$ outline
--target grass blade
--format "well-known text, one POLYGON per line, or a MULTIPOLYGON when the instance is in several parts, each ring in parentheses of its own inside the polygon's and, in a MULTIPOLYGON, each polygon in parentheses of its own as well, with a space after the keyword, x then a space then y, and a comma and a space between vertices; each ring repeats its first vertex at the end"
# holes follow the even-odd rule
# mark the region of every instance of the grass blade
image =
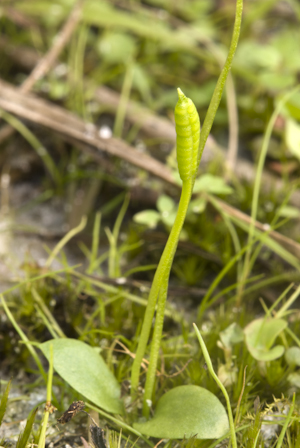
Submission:
POLYGON ((0 404, 0 427, 2 422, 5 413, 7 404, 8 398, 9 393, 11 384, 11 379, 8 383, 6 388, 1 399, 0 404))
POLYGON ((26 448, 27 443, 29 439, 32 429, 32 428, 38 408, 37 408, 33 411, 32 411, 27 420, 26 425, 24 431, 20 433, 16 446, 16 448, 26 448))

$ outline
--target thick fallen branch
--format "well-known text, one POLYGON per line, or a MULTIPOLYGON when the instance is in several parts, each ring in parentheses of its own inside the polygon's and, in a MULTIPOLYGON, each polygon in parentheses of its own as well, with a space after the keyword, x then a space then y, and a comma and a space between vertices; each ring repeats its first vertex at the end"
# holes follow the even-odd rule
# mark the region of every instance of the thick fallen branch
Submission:
MULTIPOLYGON (((5 82, 0 79, 0 107, 7 111, 33 122, 42 125, 67 137, 75 139, 92 147, 118 157, 138 167, 143 169, 173 185, 177 186, 169 168, 149 155, 141 153, 134 148, 117 138, 103 139, 98 134, 96 126, 90 123, 85 123, 80 118, 69 112, 44 100, 42 100, 30 94, 26 94, 21 92, 16 88, 5 82)), ((297 257, 300 257, 300 244, 286 237, 275 231, 271 231, 268 235, 297 257)), ((220 205, 228 214, 249 224, 251 220, 249 216, 243 213, 220 200, 216 199, 220 205)), ((255 225, 257 229, 262 231, 265 229, 264 225, 256 221, 255 225)))
MULTIPOLYGON (((152 111, 138 103, 130 100, 127 104, 126 109, 126 119, 133 124, 139 124, 142 131, 153 138, 161 139, 163 141, 168 141, 175 144, 176 137, 174 124, 167 118, 155 115, 152 111)), ((5 38, 0 36, 0 48, 17 63, 21 64, 28 69, 32 65, 38 63, 38 56, 36 52, 29 47, 15 46, 11 45, 5 38)), ((99 103, 114 114, 117 110, 120 99, 120 94, 105 86, 102 86, 95 90, 94 98, 99 101, 99 103)), ((227 151, 219 146, 211 135, 208 138, 205 149, 202 156, 201 163, 202 168, 206 164, 213 160, 219 159, 226 164, 227 151)), ((244 180, 250 183, 254 182, 256 175, 256 169, 254 165, 246 160, 239 158, 236 163, 235 174, 239 179, 244 180)), ((283 191, 284 187, 282 180, 265 170, 264 171, 264 182, 262 186, 263 191, 267 192, 273 189, 280 192, 283 191)), ((290 203, 296 207, 300 207, 300 190, 293 192, 290 199, 290 203)), ((1 129, 0 131, 0 141, 1 139, 1 129)))
POLYGON ((104 139, 99 136, 96 126, 91 123, 85 123, 78 117, 60 107, 51 104, 32 95, 23 93, 16 88, 1 80, 0 81, 0 107, 7 111, 33 122, 44 126, 85 143, 98 149, 120 158, 140 168, 145 169, 154 175, 171 183, 175 183, 173 179, 171 171, 167 169, 164 165, 148 155, 137 151, 132 147, 121 140, 116 138, 104 139))

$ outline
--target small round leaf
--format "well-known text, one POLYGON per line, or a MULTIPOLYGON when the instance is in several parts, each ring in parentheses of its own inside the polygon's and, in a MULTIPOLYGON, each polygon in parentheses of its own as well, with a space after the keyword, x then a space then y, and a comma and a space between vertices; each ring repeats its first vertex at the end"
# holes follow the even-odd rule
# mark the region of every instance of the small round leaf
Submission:
POLYGON ((276 338, 287 326, 287 322, 283 319, 267 318, 260 318, 262 319, 257 319, 248 324, 244 330, 246 344, 249 351, 254 358, 259 361, 269 361, 277 359, 283 355, 284 351, 284 346, 278 346, 271 348, 276 338))
POLYGON ((292 366, 300 366, 300 348, 295 346, 293 347, 288 348, 285 353, 285 358, 287 363, 292 366))
POLYGON ((154 417, 150 420, 144 423, 135 423, 133 427, 145 435, 158 438, 179 439, 188 438, 195 435, 197 439, 214 439, 222 436, 229 430, 229 424, 227 414, 224 407, 216 396, 204 388, 192 385, 178 386, 169 391, 161 397, 157 404, 154 417))
POLYGON ((136 223, 140 224, 145 225, 149 228, 155 228, 160 220, 161 218, 160 214, 157 212, 153 210, 145 210, 135 214, 133 218, 136 223))

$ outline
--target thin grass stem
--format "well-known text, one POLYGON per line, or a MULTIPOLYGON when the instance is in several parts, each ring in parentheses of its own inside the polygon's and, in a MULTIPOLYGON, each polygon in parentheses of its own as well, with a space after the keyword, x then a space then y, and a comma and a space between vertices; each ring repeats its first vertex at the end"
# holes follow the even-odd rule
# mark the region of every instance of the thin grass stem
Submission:
POLYGON ((36 152, 43 162, 46 168, 55 184, 60 184, 60 174, 53 160, 46 149, 33 133, 19 120, 15 117, 7 112, 0 109, 0 117, 4 119, 11 126, 23 136, 36 152))
POLYGON ((79 233, 85 228, 87 221, 87 220, 86 216, 83 216, 78 226, 72 229, 60 240, 51 253, 46 262, 45 265, 46 268, 49 268, 56 257, 61 250, 67 243, 70 239, 72 239, 75 235, 79 233))
POLYGON ((281 447, 283 443, 284 437, 288 427, 291 421, 293 412, 295 407, 295 402, 296 396, 294 392, 293 396, 292 403, 290 406, 290 408, 288 414, 286 418, 280 434, 277 441, 276 448, 281 448, 281 447))
POLYGON ((237 448, 237 443, 236 439, 235 428, 231 406, 229 397, 226 390, 224 386, 214 371, 210 356, 207 349, 204 341, 199 330, 195 324, 193 324, 194 328, 202 350, 209 372, 220 388, 224 396, 226 401, 229 421, 231 438, 232 447, 237 448))
MULTIPOLYGON (((169 279, 169 274, 176 250, 180 233, 182 228, 188 206, 192 192, 194 181, 191 179, 183 183, 180 201, 176 218, 163 253, 156 271, 149 295, 148 302, 146 309, 138 346, 135 359, 133 363, 131 375, 131 390, 132 396, 134 396, 138 386, 141 363, 144 356, 150 333, 155 310, 156 303, 163 283, 165 278, 169 279)), ((145 400, 149 399, 148 395, 145 400)))
POLYGON ((264 137, 261 151, 256 172, 253 194, 251 214, 251 219, 249 228, 248 239, 248 248, 245 257, 242 280, 237 296, 237 305, 238 307, 241 301, 244 288, 243 282, 249 274, 251 253, 252 251, 252 243, 254 238, 255 230, 255 223, 257 216, 259 196, 262 177, 263 169, 271 136, 276 120, 282 108, 289 98, 294 95, 300 88, 299 84, 296 88, 289 92, 280 100, 275 109, 269 121, 264 137))
POLYGON ((53 346, 51 343, 50 346, 49 369, 48 371, 47 392, 46 403, 44 415, 42 422, 42 427, 40 435, 38 444, 38 448, 43 448, 45 447, 47 426, 50 412, 52 412, 51 409, 52 390, 53 372, 53 346))
POLYGON ((30 341, 29 340, 25 334, 21 329, 15 320, 7 305, 3 295, 0 296, 2 303, 2 305, 5 311, 8 318, 15 329, 21 338, 23 342, 25 342, 28 349, 36 363, 37 366, 41 374, 45 381, 47 380, 47 377, 42 365, 42 364, 34 348, 30 345, 30 341))
POLYGON ((227 58, 225 62, 224 66, 220 75, 209 106, 203 125, 201 132, 200 139, 199 156, 201 160, 202 154, 214 120, 216 113, 220 103, 226 80, 231 67, 234 55, 236 50, 240 32, 242 16, 243 6, 243 0, 237 0, 236 7, 236 11, 235 20, 232 38, 227 58))

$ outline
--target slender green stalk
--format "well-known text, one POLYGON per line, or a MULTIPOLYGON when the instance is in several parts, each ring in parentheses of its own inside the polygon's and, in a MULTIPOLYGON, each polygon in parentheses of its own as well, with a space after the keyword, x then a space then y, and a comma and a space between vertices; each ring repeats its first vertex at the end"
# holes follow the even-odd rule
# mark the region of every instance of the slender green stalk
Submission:
MULTIPOLYGON (((40 309, 46 318, 50 326, 54 331, 54 332, 57 336, 54 338, 66 338, 66 336, 63 332, 58 323, 54 317, 51 313, 41 296, 38 294, 37 290, 33 287, 32 286, 31 291, 34 299, 37 303, 40 309)), ((49 332, 50 330, 48 326, 49 332)))
POLYGON ((93 230, 92 248, 91 249, 90 261, 89 266, 87 270, 87 274, 92 274, 95 268, 98 253, 99 245, 99 240, 101 224, 101 213, 97 211, 95 218, 93 230))
POLYGON ((255 223, 257 216, 259 196, 262 177, 263 169, 272 132, 277 118, 281 110, 290 97, 292 96, 299 90, 300 86, 298 85, 296 88, 286 94, 279 102, 273 113, 269 122, 265 133, 257 168, 252 200, 251 219, 248 236, 248 248, 245 257, 242 279, 239 290, 237 296, 237 306, 241 305, 240 304, 244 288, 244 282, 248 275, 250 270, 250 261, 252 250, 252 246, 254 238, 255 232, 255 223))
MULTIPOLYGON (((183 183, 181 197, 175 221, 165 250, 166 250, 170 239, 172 242, 173 246, 171 255, 167 261, 166 267, 162 263, 162 267, 159 279, 161 287, 159 293, 159 297, 155 323, 151 346, 149 364, 145 388, 143 410, 144 415, 148 417, 150 408, 149 405, 151 398, 155 380, 155 376, 158 357, 162 333, 164 319, 165 307, 167 296, 169 278, 170 272, 181 231, 186 215, 192 192, 194 182, 192 179, 183 183)), ((157 271, 159 271, 161 264, 159 264, 157 271)))
POLYGON ((47 389, 47 393, 45 411, 42 423, 42 427, 39 439, 38 448, 45 448, 46 433, 49 416, 49 414, 53 412, 51 408, 52 389, 53 371, 53 346, 54 345, 50 344, 50 350, 49 369, 48 374, 47 389))
POLYGON ((276 448, 281 448, 281 447, 283 443, 284 436, 290 423, 292 419, 292 415, 294 410, 295 404, 295 400, 296 396, 294 392, 293 397, 292 403, 291 405, 288 414, 286 418, 277 442, 276 448))
POLYGON ((124 201, 117 218, 112 233, 108 229, 106 233, 109 240, 110 249, 109 250, 109 257, 108 261, 109 271, 109 277, 114 278, 119 277, 121 274, 120 270, 119 255, 117 250, 117 246, 121 225, 123 221, 126 212, 129 204, 130 196, 127 194, 124 199, 124 201))
POLYGON ((190 200, 197 171, 204 147, 220 102, 226 79, 228 75, 236 48, 239 36, 241 23, 243 0, 237 0, 235 23, 229 52, 223 69, 217 83, 212 99, 210 103, 201 134, 199 118, 195 107, 191 100, 185 97, 182 91, 178 89, 179 99, 175 109, 175 120, 177 137, 176 148, 179 173, 183 182, 180 202, 176 218, 167 243, 155 274, 148 300, 138 346, 131 373, 131 396, 135 396, 138 386, 141 363, 147 346, 157 301, 158 305, 151 349, 149 366, 146 381, 143 410, 144 415, 148 416, 155 379, 155 374, 163 326, 164 315, 169 276, 180 234, 190 200))
MULTIPOLYGON (((231 236, 236 253, 239 253, 241 249, 241 246, 237 232, 234 226, 229 217, 223 210, 221 204, 217 201, 215 199, 213 195, 208 195, 208 199, 219 212, 224 220, 225 225, 226 225, 231 236)), ((237 261, 237 283, 241 277, 242 271, 242 260, 240 259, 238 260, 237 261)))
POLYGON ((121 95, 121 97, 118 108, 114 125, 113 133, 115 137, 121 137, 124 121, 125 119, 127 103, 129 98, 132 85, 133 76, 134 68, 134 64, 133 60, 129 60, 126 69, 121 95))
POLYGON ((30 344, 29 340, 25 334, 21 329, 15 320, 9 309, 3 296, 4 295, 1 295, 2 305, 5 311, 8 318, 15 329, 19 335, 21 337, 22 341, 26 343, 27 347, 36 363, 37 366, 41 374, 46 381, 46 374, 44 370, 41 362, 36 351, 35 350, 30 344))
MULTIPOLYGON (((226 434, 221 437, 210 444, 207 448, 214 448, 218 446, 223 446, 225 445, 220 443, 222 442, 230 436, 230 432, 229 430, 226 434)), ((236 432, 241 432, 247 429, 251 426, 251 423, 249 423, 238 427, 236 430, 236 432)))
POLYGON ((23 136, 27 141, 34 149, 38 155, 42 160, 45 166, 53 180, 56 184, 60 184, 60 175, 58 170, 53 160, 50 155, 42 144, 37 138, 22 122, 12 115, 0 109, 0 117, 4 119, 11 126, 23 136))
POLYGON ((29 445, 28 442, 32 429, 35 419, 38 409, 37 407, 36 409, 31 412, 27 419, 26 425, 25 426, 24 431, 21 432, 18 438, 17 444, 16 444, 15 448, 25 448, 29 445))
POLYGON ((83 80, 84 70, 85 52, 88 39, 89 31, 89 27, 86 23, 82 23, 79 28, 77 43, 74 58, 74 82, 75 92, 76 110, 79 112, 86 122, 90 122, 92 119, 86 105, 87 104, 86 99, 85 89, 83 80))
POLYGON ((220 75, 209 106, 203 125, 201 132, 200 141, 199 155, 201 159, 201 157, 209 134, 221 99, 227 77, 231 67, 234 55, 236 50, 240 32, 242 16, 243 6, 243 0, 237 0, 236 7, 236 11, 235 20, 232 38, 230 47, 227 58, 225 62, 224 66, 220 75))
MULTIPOLYGON (((109 293, 115 294, 119 294, 120 291, 117 287, 111 286, 92 277, 87 276, 78 272, 72 274, 76 277, 87 281, 91 283, 90 284, 95 286, 109 293)), ((122 291, 122 296, 127 299, 142 306, 146 307, 148 303, 147 299, 143 299, 133 294, 127 293, 126 291, 122 291)), ((182 318, 181 314, 172 308, 166 309, 166 315, 178 323, 182 323, 182 318)), ((63 282, 61 277, 57 277, 57 281, 63 282)), ((107 301, 103 304, 105 306, 110 303, 107 301)), ((89 295, 93 292, 89 291, 89 295)))
POLYGON ((45 326, 47 328, 53 339, 57 339, 59 338, 46 316, 39 305, 37 304, 35 304, 35 309, 37 313, 37 314, 41 319, 45 326))
POLYGON ((51 253, 46 262, 45 265, 46 268, 49 268, 56 257, 61 250, 67 243, 70 239, 72 239, 75 235, 79 233, 85 228, 87 221, 87 220, 86 216, 83 216, 78 226, 72 229, 60 240, 51 253))
POLYGON ((204 341, 199 330, 195 324, 193 324, 196 334, 198 339, 209 371, 211 375, 214 379, 220 388, 224 396, 226 401, 229 421, 231 438, 232 447, 237 448, 237 444, 235 430, 234 422, 231 407, 230 400, 226 390, 224 386, 214 371, 210 357, 204 341))
POLYGON ((12 379, 10 379, 7 384, 6 388, 2 395, 0 402, 0 427, 5 413, 8 400, 9 393, 12 379))
POLYGON ((50 344, 50 350, 49 369, 48 373, 47 392, 47 398, 46 396, 47 402, 51 402, 52 394, 52 390, 53 372, 53 346, 54 345, 50 344))
POLYGON ((253 443, 252 448, 256 448, 260 433, 261 429, 260 428, 257 432, 256 436, 253 443))
POLYGON ((244 247, 233 257, 231 259, 223 268, 212 283, 204 297, 201 302, 198 312, 198 319, 200 319, 207 308, 212 305, 213 301, 215 298, 210 301, 209 300, 214 291, 220 282, 224 277, 226 274, 239 259, 245 253, 248 248, 249 245, 248 245, 244 247))
POLYGON ((66 269, 66 268, 61 269, 50 272, 45 273, 34 277, 28 278, 25 280, 18 283, 18 284, 11 287, 2 292, 2 295, 7 294, 21 287, 21 286, 25 286, 32 283, 40 280, 47 277, 55 277, 56 274, 65 273, 69 272, 75 269, 80 266, 81 266, 81 264, 77 264, 66 269))
POLYGON ((297 335, 293 333, 295 332, 291 332, 293 331, 288 328, 290 327, 286 327, 285 330, 285 332, 289 334, 291 338, 295 341, 299 348, 300 348, 300 339, 296 336, 297 335))
MULTIPOLYGON (((150 333, 155 310, 156 302, 165 278, 169 279, 169 274, 176 250, 180 233, 185 217, 192 191, 194 181, 192 180, 183 183, 181 197, 176 218, 168 240, 156 271, 149 295, 148 302, 146 309, 138 347, 132 368, 131 379, 131 384, 132 394, 134 395, 138 386, 140 367, 148 341, 150 333)), ((160 332, 159 327, 157 327, 155 335, 157 339, 160 332)), ((153 340, 152 344, 155 344, 156 350, 158 339, 153 340)), ((148 390, 152 381, 149 378, 147 391, 148 390)), ((164 305, 160 309, 160 314, 164 309, 164 305)), ((148 394, 145 400, 149 399, 148 394)), ((154 373, 155 374, 156 365, 155 364, 154 373)), ((162 294, 161 298, 165 300, 162 294)), ((161 313, 158 317, 161 319, 161 313)), ((151 349, 152 354, 154 350, 151 349)))
MULTIPOLYGON (((284 318, 285 316, 286 311, 290 308, 293 303, 297 300, 300 293, 300 286, 298 286, 298 287, 291 296, 276 313, 276 318, 284 318)), ((275 307, 273 303, 273 305, 269 311, 271 313, 275 307)), ((282 296, 281 294, 280 299, 283 299, 283 295, 282 296)), ((275 302, 279 303, 279 300, 275 302)))

